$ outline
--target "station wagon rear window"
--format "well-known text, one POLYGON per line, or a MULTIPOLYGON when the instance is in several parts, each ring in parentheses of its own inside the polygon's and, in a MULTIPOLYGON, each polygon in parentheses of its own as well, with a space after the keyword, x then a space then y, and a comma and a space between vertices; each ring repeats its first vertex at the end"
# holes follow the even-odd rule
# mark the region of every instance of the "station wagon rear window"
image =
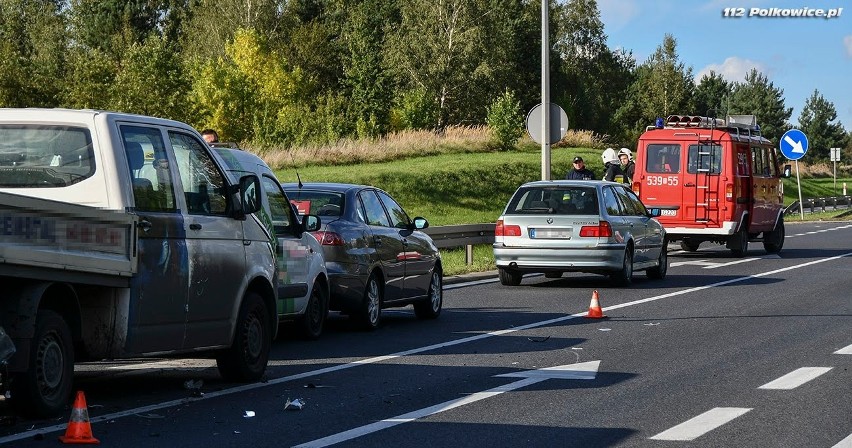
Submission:
POLYGON ((0 187, 11 188, 39 188, 62 187, 77 183, 91 176, 95 170, 95 165, 91 137, 88 129, 68 126, 7 124, 0 126, 0 187))
POLYGON ((597 195, 594 187, 571 186, 563 187, 537 187, 533 186, 521 188, 513 197, 506 210, 506 214, 553 214, 578 215, 599 214, 597 195))

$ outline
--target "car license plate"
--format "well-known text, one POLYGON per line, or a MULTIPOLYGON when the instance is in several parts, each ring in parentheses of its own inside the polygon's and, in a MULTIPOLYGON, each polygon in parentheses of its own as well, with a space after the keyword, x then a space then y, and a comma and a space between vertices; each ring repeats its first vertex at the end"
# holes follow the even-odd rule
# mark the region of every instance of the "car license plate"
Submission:
POLYGON ((661 216, 676 216, 677 214, 677 210, 669 209, 662 209, 661 212, 661 216))
POLYGON ((531 239, 570 239, 572 230, 571 228, 547 228, 543 229, 529 228, 529 234, 531 239))

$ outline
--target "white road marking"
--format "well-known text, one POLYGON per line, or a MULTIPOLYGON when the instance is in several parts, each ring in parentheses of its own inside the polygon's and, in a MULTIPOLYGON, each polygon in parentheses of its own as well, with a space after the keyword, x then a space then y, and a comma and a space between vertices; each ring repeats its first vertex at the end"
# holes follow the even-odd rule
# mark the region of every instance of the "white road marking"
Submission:
POLYGON ((833 353, 836 354, 843 354, 852 355, 852 345, 850 345, 848 346, 843 348, 833 353))
POLYGON ((377 422, 297 445, 293 448, 315 448, 328 446, 363 436, 375 432, 442 412, 464 405, 495 396, 549 379, 574 379, 591 380, 595 378, 599 367, 600 360, 576 364, 565 365, 535 370, 522 371, 499 375, 497 377, 521 377, 525 379, 512 383, 469 395, 465 397, 448 401, 377 422))
MULTIPOLYGON (((203 397, 183 398, 98 416, 90 417, 90 423, 102 422, 180 405, 189 402, 210 399, 311 377, 402 357, 473 342, 493 337, 550 325, 583 317, 587 314, 587 309, 574 314, 481 334, 455 340, 412 349, 387 355, 375 357, 273 379, 263 383, 248 384, 218 391, 206 392, 203 397)), ((706 285, 681 290, 602 308, 603 312, 639 305, 677 296, 685 295, 711 288, 737 283, 824 263, 852 256, 852 252, 752 275, 735 278, 706 285)), ((0 438, 0 444, 31 437, 36 433, 44 433, 64 431, 66 427, 65 423, 36 429, 0 438)))
POLYGON ((833 448, 852 448, 852 434, 849 435, 849 436, 842 440, 837 444, 832 447, 833 448))
POLYGON ((717 428, 734 419, 750 411, 753 408, 743 408, 721 407, 712 409, 695 417, 658 434, 649 438, 653 440, 686 441, 691 441, 712 430, 717 428))
POLYGON ((793 371, 777 379, 758 387, 758 389, 785 390, 791 390, 826 373, 832 369, 832 367, 804 367, 793 371))
POLYGON ((757 260, 760 258, 744 258, 746 259, 742 259, 729 262, 725 263, 720 263, 713 266, 707 266, 703 268, 705 269, 712 269, 743 263, 757 260))

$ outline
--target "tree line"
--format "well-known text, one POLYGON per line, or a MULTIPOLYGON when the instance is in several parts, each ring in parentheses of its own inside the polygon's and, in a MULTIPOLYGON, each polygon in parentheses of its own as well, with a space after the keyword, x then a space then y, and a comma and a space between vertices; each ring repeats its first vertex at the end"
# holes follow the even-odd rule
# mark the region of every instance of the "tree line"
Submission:
MULTIPOLYGON (((218 130, 222 138, 270 148, 334 142, 342 138, 370 138, 405 129, 429 129, 439 132, 451 125, 486 124, 491 113, 521 116, 540 101, 540 0, 0 0, 0 107, 62 107, 113 110, 164 117, 218 130)), ((720 74, 710 73, 695 83, 693 71, 678 59, 676 37, 667 34, 650 58, 638 64, 630 50, 608 48, 596 0, 550 0, 551 100, 565 108, 572 128, 590 130, 617 144, 631 147, 644 127, 669 114, 712 115, 755 114, 765 136, 775 141, 791 126, 792 108, 785 107, 783 91, 755 69, 741 82, 727 82, 720 74)), ((830 147, 851 145, 852 139, 837 119, 835 106, 815 89, 798 119, 798 125, 810 138, 809 160, 827 160, 830 147)))

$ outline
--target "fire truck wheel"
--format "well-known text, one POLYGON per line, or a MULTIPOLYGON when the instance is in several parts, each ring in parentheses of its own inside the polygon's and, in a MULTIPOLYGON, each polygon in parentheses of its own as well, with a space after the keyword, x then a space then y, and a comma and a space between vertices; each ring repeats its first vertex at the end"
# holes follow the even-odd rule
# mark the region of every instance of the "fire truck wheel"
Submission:
POLYGON ((765 232, 763 244, 765 249, 768 253, 772 254, 780 252, 783 246, 785 238, 785 229, 783 220, 779 220, 775 228, 770 232, 765 232))
POLYGON ((20 374, 14 378, 11 389, 14 404, 25 416, 42 417, 56 415, 64 409, 68 402, 72 391, 74 356, 73 344, 70 330, 62 316, 50 310, 41 310, 37 313, 35 334, 32 340, 29 363, 30 368, 28 372, 20 374))
POLYGON ((701 242, 694 242, 687 240, 681 240, 680 245, 681 249, 688 252, 694 252, 698 250, 700 243, 701 242))
POLYGON ((734 257, 743 257, 747 253, 748 247, 748 234, 747 229, 743 226, 737 234, 733 235, 729 241, 727 246, 730 248, 731 252, 734 257))
POLYGON ((627 286, 632 283, 633 269, 633 248, 628 246, 628 247, 625 251, 622 269, 614 273, 611 276, 617 283, 623 286, 627 286))

